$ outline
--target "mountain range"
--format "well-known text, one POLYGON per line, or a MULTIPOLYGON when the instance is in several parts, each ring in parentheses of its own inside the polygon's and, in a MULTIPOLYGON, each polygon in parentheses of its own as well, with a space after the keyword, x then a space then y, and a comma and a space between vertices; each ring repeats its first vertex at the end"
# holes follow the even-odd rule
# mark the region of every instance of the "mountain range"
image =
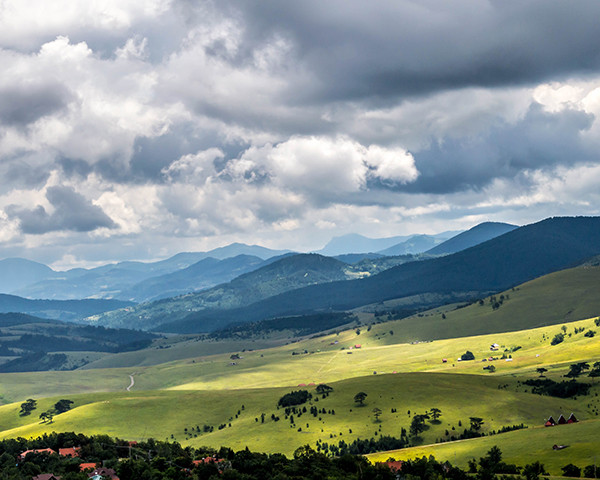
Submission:
MULTIPOLYGON (((96 324, 133 328, 152 329, 165 322, 166 317, 172 321, 181 321, 192 312, 211 316, 218 315, 220 325, 239 309, 284 293, 313 285, 364 278, 406 263, 431 259, 435 254, 423 253, 388 256, 384 255, 399 252, 422 251, 436 243, 448 253, 499 235, 517 227, 507 224, 485 223, 442 243, 438 243, 448 232, 435 236, 416 235, 379 240, 389 243, 404 240, 378 253, 358 253, 341 255, 336 259, 315 254, 297 254, 271 250, 257 246, 234 244, 207 252, 181 253, 163 261, 149 263, 137 262, 122 262, 89 269, 76 269, 65 272, 55 272, 46 266, 21 259, 3 261, 9 266, 20 266, 23 271, 32 270, 25 282, 38 275, 51 277, 23 288, 17 292, 35 297, 58 298, 64 296, 76 298, 95 297, 119 299, 142 303, 138 306, 128 303, 96 303, 94 308, 72 309, 75 303, 46 301, 37 303, 14 297, 6 297, 4 303, 18 305, 13 310, 54 318, 76 320, 84 316, 93 316, 89 321, 96 324), (258 255, 238 254, 240 252, 251 252, 258 255)), ((349 236, 354 240, 362 238, 364 247, 372 240, 361 236, 349 236)))
POLYGON ((369 277, 350 281, 338 281, 296 289, 265 299, 243 308, 224 311, 191 312, 186 318, 157 327, 158 331, 187 332, 211 330, 216 325, 222 326, 242 317, 248 321, 256 321, 270 318, 327 311, 341 311, 392 299, 408 299, 412 297, 411 305, 420 307, 431 306, 433 301, 427 299, 427 295, 435 295, 434 303, 440 301, 440 295, 447 301, 477 297, 508 288, 548 273, 572 266, 600 253, 600 217, 578 217, 574 218, 551 218, 538 223, 518 228, 498 237, 457 253, 438 258, 403 264, 369 277))

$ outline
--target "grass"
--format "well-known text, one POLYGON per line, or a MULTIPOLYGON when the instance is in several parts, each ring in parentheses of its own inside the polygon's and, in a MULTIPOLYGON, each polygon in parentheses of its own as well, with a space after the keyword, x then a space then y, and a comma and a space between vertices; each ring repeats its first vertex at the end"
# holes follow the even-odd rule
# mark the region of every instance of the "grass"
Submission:
MULTIPOLYGON (((482 307, 478 302, 464 308, 456 309, 456 305, 437 308, 408 318, 373 326, 370 334, 375 337, 380 336, 380 342, 392 344, 402 342, 434 340, 513 331, 572 322, 596 316, 600 313, 600 296, 596 295, 600 281, 600 267, 578 267, 552 273, 495 295, 498 300, 501 295, 508 297, 499 308, 493 309, 487 296, 482 307), (389 330, 395 331, 393 337, 388 334, 389 330), (447 317, 442 319, 442 313, 447 317)), ((377 321, 375 317, 364 315, 362 320, 368 322, 377 321)), ((388 308, 393 306, 393 300, 388 308)))
POLYGON ((560 475, 562 466, 572 463, 581 467, 592 464, 599 464, 600 456, 598 452, 598 436, 600 432, 600 420, 589 420, 574 424, 547 428, 543 427, 538 427, 506 433, 500 435, 434 445, 429 445, 368 455, 369 460, 373 462, 384 461, 391 457, 400 460, 407 460, 432 455, 439 461, 448 461, 463 468, 467 468, 467 462, 473 458, 478 459, 486 454, 492 446, 497 445, 501 448, 504 461, 522 466, 539 460, 550 474, 560 475), (568 445, 568 448, 556 451, 551 448, 555 445, 568 445))
MULTIPOLYGON (((446 429, 451 434, 462 431, 469 423, 470 415, 484 418, 484 431, 496 430, 502 426, 525 423, 531 426, 541 425, 546 416, 574 412, 579 418, 590 418, 590 409, 581 401, 542 397, 517 390, 517 380, 490 376, 426 373, 372 376, 333 383, 334 392, 327 398, 312 399, 313 404, 320 409, 333 410, 336 414, 321 414, 321 420, 308 414, 296 416, 294 425, 284 418, 284 412, 276 407, 277 401, 290 388, 205 391, 154 391, 68 395, 75 402, 73 410, 57 416, 52 424, 43 424, 38 421, 39 412, 51 407, 60 397, 40 400, 38 409, 29 417, 18 417, 19 404, 0 406, 0 422, 5 428, 1 437, 30 437, 53 431, 74 431, 90 434, 100 433, 136 440, 150 437, 176 440, 186 445, 219 447, 225 445, 238 449, 248 446, 254 450, 290 454, 298 447, 308 443, 314 447, 318 440, 329 443, 386 435, 399 436, 402 427, 408 429, 412 416, 434 407, 442 410, 441 424, 431 426, 423 435, 423 443, 430 443, 446 436, 446 429), (184 433, 206 424, 213 425, 214 432, 195 436, 184 433), (364 407, 357 406, 352 398, 359 390, 368 394, 364 407), (382 409, 381 423, 376 422, 372 410, 376 407, 382 409), (271 421, 271 413, 281 417, 280 422, 271 421), (260 421, 261 413, 265 413, 265 424, 260 421), (221 430, 217 430, 220 424, 230 425, 221 430), (497 388, 508 383, 508 388, 497 388)), ((506 438, 504 434, 488 438, 501 440, 506 438)))

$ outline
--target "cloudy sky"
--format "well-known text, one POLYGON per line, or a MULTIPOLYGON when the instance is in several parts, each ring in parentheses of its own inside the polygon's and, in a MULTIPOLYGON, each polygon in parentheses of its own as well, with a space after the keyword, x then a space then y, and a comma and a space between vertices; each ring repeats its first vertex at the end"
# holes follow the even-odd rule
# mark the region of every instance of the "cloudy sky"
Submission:
POLYGON ((342 0, 289 2, 278 0, 0 0, 0 257, 23 256, 63 268, 121 259, 160 259, 180 251, 205 250, 236 241, 303 250, 319 249, 333 236, 354 232, 374 237, 463 229, 488 220, 525 224, 556 215, 599 215, 600 206, 600 1, 536 0, 404 0, 342 0))

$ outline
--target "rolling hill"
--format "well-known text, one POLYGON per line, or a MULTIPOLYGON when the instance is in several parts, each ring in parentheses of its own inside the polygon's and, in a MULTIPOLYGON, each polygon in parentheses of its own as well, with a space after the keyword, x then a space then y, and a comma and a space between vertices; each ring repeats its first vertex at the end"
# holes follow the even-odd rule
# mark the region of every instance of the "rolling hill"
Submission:
POLYGON ((60 370, 77 368, 92 360, 96 360, 97 356, 84 354, 83 352, 122 352, 146 348, 156 336, 145 332, 122 329, 108 329, 44 319, 17 313, 0 313, 0 326, 1 330, 0 345, 0 372, 14 372, 60 370), (80 352, 75 357, 64 354, 67 352, 80 352))
POLYGON ((0 294, 0 313, 17 312, 38 316, 44 318, 71 321, 77 320, 92 315, 134 305, 132 302, 128 302, 117 300, 95 299, 75 300, 32 300, 12 295, 0 294))
POLYGON ((136 284, 120 293, 118 297, 137 302, 144 302, 181 295, 187 293, 207 289, 216 285, 227 282, 243 274, 256 269, 268 262, 256 256, 242 255, 244 254, 220 260, 210 257, 201 260, 186 268, 168 274, 150 278, 136 284))
POLYGON ((457 300, 480 297, 488 293, 500 291, 549 273, 579 264, 585 260, 600 253, 600 217, 558 217, 522 227, 471 248, 448 256, 396 266, 376 275, 361 279, 310 286, 286 292, 255 303, 240 310, 230 310, 226 312, 193 312, 186 318, 167 323, 159 327, 160 331, 183 332, 205 331, 217 322, 221 325, 243 318, 248 321, 254 321, 283 316, 305 314, 330 310, 346 310, 369 304, 398 298, 415 297, 412 307, 434 306, 435 302, 448 303, 453 299, 457 300), (424 299, 423 294, 437 294, 433 301, 424 299))
POLYGON ((161 300, 95 316, 86 320, 88 323, 116 327, 127 326, 149 330, 164 322, 164 318, 181 318, 188 315, 190 311, 229 309, 236 309, 282 292, 308 285, 347 279, 346 269, 347 264, 335 259, 315 254, 298 254, 281 258, 258 269, 240 276, 230 282, 217 286, 205 291, 161 300))

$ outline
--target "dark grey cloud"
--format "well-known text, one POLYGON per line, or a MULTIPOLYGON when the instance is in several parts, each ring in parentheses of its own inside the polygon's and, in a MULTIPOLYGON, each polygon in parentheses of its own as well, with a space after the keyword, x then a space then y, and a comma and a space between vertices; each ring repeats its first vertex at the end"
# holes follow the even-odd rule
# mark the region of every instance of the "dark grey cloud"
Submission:
POLYGON ((61 110, 65 109, 73 97, 69 90, 62 85, 54 83, 46 84, 20 85, 0 89, 0 124, 21 127, 32 123, 45 116, 53 114, 61 110))
POLYGON ((596 71, 600 68, 600 31, 597 27, 597 20, 600 16, 600 3, 593 0, 583 0, 576 3, 554 0, 520 0, 391 2, 384 0, 350 3, 345 0, 289 2, 275 0, 249 1, 230 0, 218 3, 224 10, 238 9, 245 28, 244 48, 235 60, 239 62, 251 57, 253 48, 279 35, 291 40, 294 47, 293 54, 315 77, 314 88, 295 93, 298 101, 337 100, 414 95, 469 86, 495 86, 525 84, 596 71))
POLYGON ((110 228, 116 228, 115 224, 104 212, 101 208, 91 203, 83 196, 70 187, 54 186, 47 189, 46 197, 55 210, 49 214, 43 206, 39 205, 32 209, 26 209, 15 206, 10 206, 5 209, 9 217, 18 219, 23 233, 30 234, 42 234, 57 231, 64 231, 87 232, 103 227, 110 228))
POLYGON ((594 115, 574 110, 565 110, 558 112, 547 112, 538 104, 534 103, 522 120, 514 124, 497 125, 484 134, 477 136, 446 139, 432 144, 430 148, 413 154, 420 175, 414 183, 398 187, 399 190, 415 193, 446 193, 472 189, 477 190, 488 185, 496 178, 516 178, 521 172, 542 169, 550 170, 558 165, 568 166, 597 161, 597 153, 580 135, 592 126, 594 115))

